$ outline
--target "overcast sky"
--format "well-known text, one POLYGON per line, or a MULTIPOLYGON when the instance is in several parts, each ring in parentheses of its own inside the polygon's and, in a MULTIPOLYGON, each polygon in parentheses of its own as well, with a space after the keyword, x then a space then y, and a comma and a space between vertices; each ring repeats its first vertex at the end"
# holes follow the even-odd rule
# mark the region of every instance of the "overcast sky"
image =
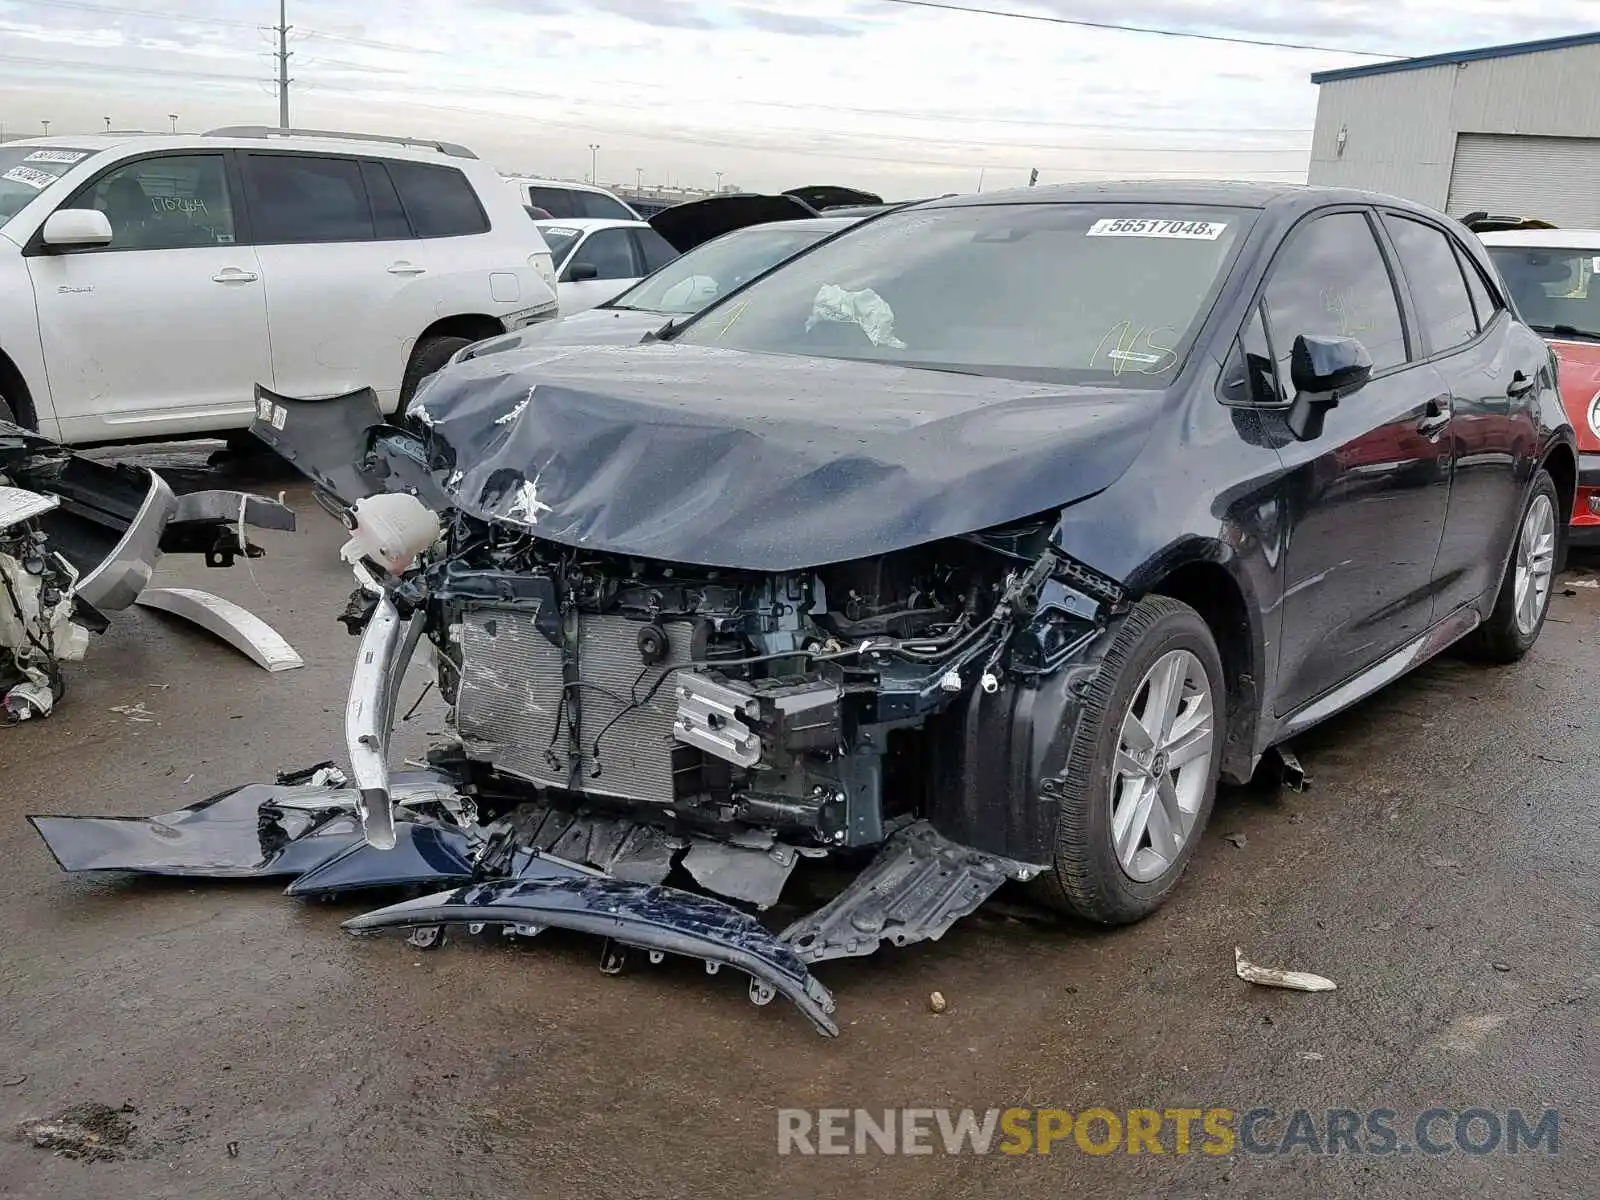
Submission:
MULTIPOLYGON (((503 168, 579 178, 589 173, 594 142, 601 183, 675 183, 776 189, 807 183, 848 183, 900 197, 953 190, 1021 184, 1036 165, 1043 183, 1117 175, 1234 176, 1303 181, 1316 97, 1309 72, 1376 61, 1344 50, 1408 56, 1585 31, 1596 22, 1597 0, 1214 0, 948 0, 954 4, 1329 47, 1328 51, 1267 48, 937 11, 878 0, 289 0, 293 124, 459 139, 503 168)), ((102 129, 107 115, 117 128, 167 129, 171 112, 190 130, 228 123, 277 123, 270 38, 260 27, 277 21, 277 0, 0 0, 0 118, 6 133, 102 129)))

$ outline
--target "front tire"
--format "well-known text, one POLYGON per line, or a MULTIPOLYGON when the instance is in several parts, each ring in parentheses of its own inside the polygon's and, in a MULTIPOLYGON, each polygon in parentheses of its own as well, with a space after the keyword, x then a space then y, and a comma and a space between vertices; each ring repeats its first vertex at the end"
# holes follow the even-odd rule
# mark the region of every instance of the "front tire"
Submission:
POLYGON ((1524 657, 1537 640, 1547 615, 1566 530, 1566 521, 1553 480, 1547 471, 1540 469, 1518 525, 1515 545, 1491 614, 1468 639, 1465 648, 1470 656, 1487 663, 1512 664, 1524 657))
POLYGON ((1208 822, 1215 799, 1226 723, 1224 678, 1220 655, 1208 626, 1194 609, 1170 597, 1150 596, 1139 602, 1125 619, 1085 696, 1062 787, 1054 861, 1033 886, 1050 906, 1101 924, 1122 925, 1142 919, 1159 907, 1178 884, 1208 822))
POLYGON ((0 419, 11 424, 20 426, 21 424, 15 412, 7 400, 4 395, 0 395, 0 419))

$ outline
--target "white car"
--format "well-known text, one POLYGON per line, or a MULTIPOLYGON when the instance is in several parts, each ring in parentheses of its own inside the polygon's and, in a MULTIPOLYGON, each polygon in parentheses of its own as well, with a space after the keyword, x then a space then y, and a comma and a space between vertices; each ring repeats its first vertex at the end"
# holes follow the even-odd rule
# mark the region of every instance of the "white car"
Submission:
POLYGON ((523 176, 507 176, 506 180, 517 192, 523 205, 530 210, 539 210, 535 215, 540 219, 550 218, 571 219, 587 218, 629 220, 639 220, 639 214, 629 205, 613 193, 597 186, 566 181, 540 179, 523 176))
POLYGON ((610 301, 642 278, 677 258, 678 251, 646 221, 637 220, 578 219, 535 222, 552 254, 557 274, 561 316, 568 316, 610 301))
POLYGON ((386 414, 402 409, 419 383, 466 344, 556 315, 554 263, 535 226, 495 170, 458 145, 362 135, 240 127, 200 135, 74 136, 0 144, 0 413, 71 445, 235 433, 250 425, 257 384, 296 397, 334 396, 371 386, 386 414))

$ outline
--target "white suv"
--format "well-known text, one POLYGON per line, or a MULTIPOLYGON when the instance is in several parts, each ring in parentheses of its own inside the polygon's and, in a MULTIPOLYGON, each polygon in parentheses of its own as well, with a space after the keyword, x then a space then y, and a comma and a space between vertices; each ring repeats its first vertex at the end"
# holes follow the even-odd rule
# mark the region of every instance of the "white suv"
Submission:
POLYGON ((249 426, 257 383, 292 397, 327 397, 371 386, 387 414, 403 408, 419 383, 467 343, 553 317, 558 307, 551 256, 538 230, 496 171, 459 145, 357 135, 238 126, 205 134, 65 137, 0 144, 0 413, 73 445, 235 432, 249 426))
POLYGON ((633 208, 611 192, 597 186, 563 181, 538 179, 522 176, 508 176, 505 181, 515 189, 523 204, 539 219, 553 218, 567 220, 586 218, 636 221, 642 219, 633 208))

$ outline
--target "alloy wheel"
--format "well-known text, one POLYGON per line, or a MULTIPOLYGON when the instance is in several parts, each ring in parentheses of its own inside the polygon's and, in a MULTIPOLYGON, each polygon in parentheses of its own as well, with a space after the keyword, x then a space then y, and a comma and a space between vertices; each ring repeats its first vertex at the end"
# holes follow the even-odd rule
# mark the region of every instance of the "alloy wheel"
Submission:
POLYGON ((1194 831, 1196 820, 1205 798, 1215 740, 1215 722, 1210 682, 1199 658, 1186 649, 1169 651, 1155 662, 1138 685, 1121 724, 1110 796, 1112 846, 1124 874, 1140 883, 1156 880, 1174 866, 1194 831))
POLYGON ((1516 552, 1514 582, 1514 613, 1519 632, 1524 636, 1532 634, 1537 627, 1549 597, 1554 571, 1556 544, 1556 528, 1554 507, 1548 496, 1541 494, 1534 497, 1522 524, 1516 552))

